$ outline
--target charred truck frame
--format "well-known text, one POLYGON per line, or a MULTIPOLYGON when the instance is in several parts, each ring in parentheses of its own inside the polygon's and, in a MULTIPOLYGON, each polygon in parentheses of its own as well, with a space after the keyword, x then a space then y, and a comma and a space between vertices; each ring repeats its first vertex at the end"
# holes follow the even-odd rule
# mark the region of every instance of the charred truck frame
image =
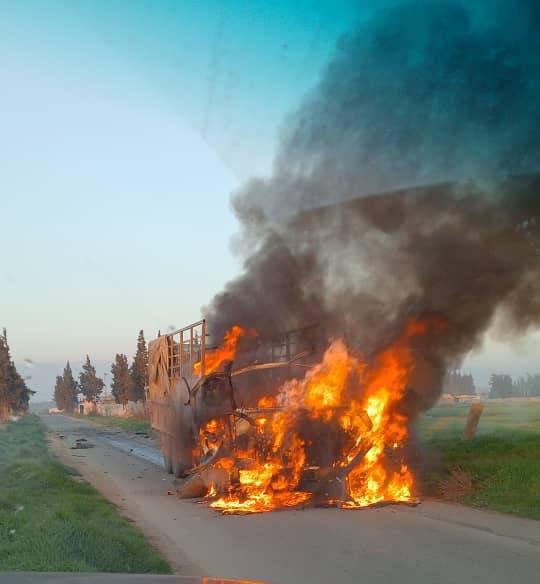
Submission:
POLYGON ((215 370, 208 366, 208 354, 214 349, 207 347, 207 322, 202 320, 160 337, 149 343, 149 398, 152 427, 158 431, 165 469, 179 478, 200 469, 200 465, 208 465, 226 452, 230 454, 240 441, 249 439, 250 430, 257 427, 257 420, 279 411, 279 407, 258 407, 258 400, 269 385, 275 387, 280 379, 287 379, 313 366, 309 359, 317 353, 316 325, 288 331, 278 337, 265 342, 251 339, 248 350, 239 350, 236 361, 225 361, 215 370), (225 436, 215 436, 211 431, 202 436, 203 428, 212 420, 219 420, 226 429, 225 436))

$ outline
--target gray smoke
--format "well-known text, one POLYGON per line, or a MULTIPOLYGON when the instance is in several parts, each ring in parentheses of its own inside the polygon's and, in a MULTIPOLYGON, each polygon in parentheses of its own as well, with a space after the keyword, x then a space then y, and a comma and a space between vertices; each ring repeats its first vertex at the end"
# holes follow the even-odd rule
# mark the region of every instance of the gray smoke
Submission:
POLYGON ((204 311, 216 340, 234 323, 256 328, 263 338, 284 330, 318 322, 324 337, 342 336, 369 356, 397 336, 407 319, 439 314, 449 323, 447 332, 418 345, 419 378, 416 384, 428 403, 432 399, 446 364, 464 355, 475 346, 499 309, 504 312, 509 326, 519 332, 540 321, 540 181, 534 173, 540 169, 540 45, 538 38, 540 12, 534 0, 519 2, 523 12, 516 18, 502 2, 479 3, 487 10, 470 12, 459 2, 408 2, 399 4, 342 41, 316 89, 287 121, 272 178, 251 180, 234 198, 234 207, 243 227, 240 245, 246 255, 244 275, 229 283, 204 311), (402 192, 374 197, 364 195, 398 190, 402 192), (434 187, 411 188, 446 181, 434 187))

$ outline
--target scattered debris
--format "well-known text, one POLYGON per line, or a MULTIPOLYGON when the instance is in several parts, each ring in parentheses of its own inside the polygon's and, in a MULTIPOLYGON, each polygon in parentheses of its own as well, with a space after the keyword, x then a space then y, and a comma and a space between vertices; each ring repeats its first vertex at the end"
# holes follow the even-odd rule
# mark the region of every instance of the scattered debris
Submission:
POLYGON ((87 449, 95 447, 95 445, 87 440, 83 438, 81 438, 76 440, 75 445, 70 448, 73 449, 87 449))
POLYGON ((197 474, 190 477, 177 489, 177 493, 178 497, 183 499, 204 497, 208 493, 208 488, 203 480, 199 474, 197 474))
POLYGON ((210 467, 206 467, 201 470, 193 474, 183 482, 177 489, 178 498, 196 498, 206 496, 212 488, 220 492, 225 492, 230 485, 229 473, 224 468, 210 467))
POLYGON ((136 434, 134 435, 145 437, 143 438, 148 438, 150 437, 148 433, 143 431, 138 431, 134 433, 136 434))

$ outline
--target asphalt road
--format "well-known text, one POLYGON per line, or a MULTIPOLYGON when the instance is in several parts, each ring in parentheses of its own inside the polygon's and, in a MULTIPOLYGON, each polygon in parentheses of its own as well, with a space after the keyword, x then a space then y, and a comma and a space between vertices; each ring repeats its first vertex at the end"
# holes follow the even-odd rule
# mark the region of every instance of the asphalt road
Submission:
POLYGON ((58 416, 42 416, 47 425, 65 438, 55 441, 63 459, 80 469, 82 474, 132 518, 182 574, 266 580, 277 584, 330 583, 384 583, 397 582, 401 584, 448 583, 506 584, 510 582, 536 582, 540 573, 540 523, 495 513, 485 512, 437 502, 426 502, 415 508, 397 506, 356 511, 341 511, 333 509, 314 509, 247 516, 222 516, 200 504, 180 500, 166 493, 174 489, 171 477, 155 464, 158 458, 155 444, 140 438, 133 440, 120 432, 110 432, 91 423, 58 416), (81 436, 95 444, 95 448, 84 450, 70 450, 57 444, 69 446, 81 436))

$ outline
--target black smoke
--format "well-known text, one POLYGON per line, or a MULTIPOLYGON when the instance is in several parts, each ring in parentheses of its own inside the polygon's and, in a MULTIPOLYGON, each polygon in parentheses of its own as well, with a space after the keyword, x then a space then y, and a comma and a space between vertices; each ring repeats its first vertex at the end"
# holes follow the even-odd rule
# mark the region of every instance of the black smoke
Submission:
POLYGON ((402 2, 342 40, 317 87, 287 120, 271 179, 252 179, 234 198, 234 208, 244 228, 239 245, 245 254, 245 272, 225 287, 204 311, 216 340, 234 323, 256 328, 262 337, 307 324, 320 323, 324 337, 342 336, 370 356, 398 335, 407 319, 439 314, 448 324, 448 332, 418 347, 419 375, 425 379, 416 383, 434 394, 446 364, 464 355, 477 344, 498 310, 506 315, 509 327, 518 332, 538 324, 540 317, 540 179, 540 101, 540 12, 534 0, 520 2, 518 11, 510 11, 502 1, 477 3, 474 12, 460 2, 402 2), (397 190, 401 192, 373 197, 365 195, 397 190))

